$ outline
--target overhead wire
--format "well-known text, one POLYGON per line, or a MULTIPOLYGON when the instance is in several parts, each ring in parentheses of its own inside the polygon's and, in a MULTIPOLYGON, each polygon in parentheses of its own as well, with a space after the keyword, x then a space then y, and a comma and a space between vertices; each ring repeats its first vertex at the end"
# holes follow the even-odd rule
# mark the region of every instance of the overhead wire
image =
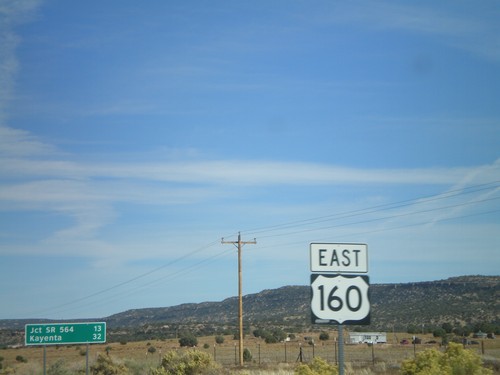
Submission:
MULTIPOLYGON (((339 213, 255 228, 240 232, 249 235, 256 235, 261 234, 260 239, 267 238, 287 236, 310 232, 342 227, 353 226, 379 221, 385 221, 402 217, 488 202, 500 199, 500 197, 492 197, 421 210, 378 217, 362 220, 319 227, 313 226, 330 221, 337 221, 367 215, 375 214, 408 207, 412 207, 437 201, 459 197, 489 190, 495 192, 500 188, 500 180, 454 189, 446 192, 368 207, 363 209, 352 210, 339 213), (310 226, 306 229, 287 231, 287 230, 305 226, 310 226)), ((42 310, 33 313, 39 314, 77 309, 78 304, 113 291, 135 282, 140 282, 147 277, 189 258, 217 244, 221 240, 216 240, 211 242, 148 271, 108 287, 82 297, 42 310)), ((227 255, 230 251, 226 250, 203 259, 197 263, 182 267, 178 270, 146 282, 127 290, 98 301, 91 301, 89 304, 106 303, 117 298, 125 293, 130 294, 163 281, 176 278, 214 261, 223 255, 227 255)), ((354 235, 372 233, 428 224, 428 222, 418 222, 392 227, 388 227, 355 233, 354 235)), ((440 219, 434 222, 439 222, 499 212, 500 210, 492 210, 485 212, 440 219)), ((265 246, 258 246, 263 250, 265 246)), ((296 244, 296 241, 290 244, 296 244)))
POLYGON ((143 278, 177 263, 216 244, 218 241, 213 241, 194 250, 188 253, 174 259, 155 268, 119 283, 113 285, 109 287, 102 289, 98 291, 66 302, 46 309, 36 311, 32 312, 36 314, 41 314, 55 310, 87 300, 126 285, 143 278))
POLYGON ((377 205, 361 209, 352 210, 338 213, 300 220, 264 227, 260 227, 243 231, 241 232, 253 236, 258 234, 281 229, 286 229, 309 224, 314 224, 326 221, 336 220, 373 213, 410 206, 416 204, 426 203, 438 200, 447 199, 453 197, 469 194, 500 187, 500 180, 458 189, 455 189, 442 193, 420 197, 394 202, 377 205))
MULTIPOLYGON (((85 309, 94 306, 101 306, 104 304, 112 303, 126 296, 129 296, 137 293, 152 285, 157 284, 163 281, 173 280, 180 275, 184 276, 207 264, 211 264, 216 260, 226 255, 233 250, 226 250, 218 253, 208 258, 203 259, 196 263, 182 268, 166 275, 133 287, 124 291, 118 292, 111 296, 104 298, 85 304, 85 309)), ((57 311, 66 312, 81 309, 81 307, 70 307, 67 309, 57 311)))
POLYGON ((439 207, 417 211, 410 212, 380 217, 364 220, 339 224, 325 226, 317 228, 311 228, 289 232, 276 234, 272 235, 262 236, 259 238, 268 238, 282 236, 287 236, 295 234, 322 230, 353 225, 364 224, 372 222, 380 221, 399 218, 409 216, 436 211, 453 208, 461 207, 463 206, 486 202, 500 199, 500 197, 493 197, 479 200, 446 206, 439 207))

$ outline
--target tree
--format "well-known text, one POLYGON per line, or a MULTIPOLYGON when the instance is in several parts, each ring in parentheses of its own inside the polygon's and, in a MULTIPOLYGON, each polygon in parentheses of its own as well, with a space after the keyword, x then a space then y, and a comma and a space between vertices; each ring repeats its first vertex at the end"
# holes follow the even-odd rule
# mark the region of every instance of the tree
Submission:
POLYGON ((407 327, 407 333, 412 334, 416 334, 421 332, 421 329, 416 325, 412 324, 407 327))
POLYGON ((436 328, 435 330, 434 328, 433 335, 435 337, 445 337, 446 335, 446 331, 442 328, 436 328))
POLYGON ((179 343, 181 347, 193 347, 197 346, 198 342, 197 338, 193 335, 191 334, 189 334, 184 336, 179 339, 179 343))
POLYGON ((449 334, 450 333, 452 333, 453 327, 451 323, 446 322, 442 324, 441 327, 445 332, 449 334))

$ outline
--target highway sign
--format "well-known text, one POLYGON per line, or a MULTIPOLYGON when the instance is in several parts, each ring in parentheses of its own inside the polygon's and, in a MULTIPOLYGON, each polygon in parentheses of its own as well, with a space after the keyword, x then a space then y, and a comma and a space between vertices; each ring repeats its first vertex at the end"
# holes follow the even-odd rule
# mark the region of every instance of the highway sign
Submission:
POLYGON ((366 325, 370 324, 369 276, 364 276, 320 274, 311 274, 311 287, 312 291, 311 308, 312 323, 323 324, 328 324, 333 323, 337 324, 366 325))
POLYGON ((368 273, 368 256, 366 244, 338 243, 310 243, 310 258, 311 272, 330 273, 368 273))
POLYGON ((86 322, 84 323, 64 323, 42 324, 29 324, 25 325, 25 345, 53 345, 91 343, 106 343, 106 322, 86 322))

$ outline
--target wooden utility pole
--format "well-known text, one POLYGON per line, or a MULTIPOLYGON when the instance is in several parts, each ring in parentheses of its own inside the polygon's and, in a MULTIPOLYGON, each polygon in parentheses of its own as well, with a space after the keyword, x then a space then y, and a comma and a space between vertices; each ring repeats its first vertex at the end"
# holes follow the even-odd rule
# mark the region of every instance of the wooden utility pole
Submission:
POLYGON ((225 244, 232 244, 236 246, 238 250, 238 290, 239 308, 238 312, 239 324, 239 365, 243 367, 243 314, 242 291, 242 249, 243 245, 248 244, 256 244, 256 238, 252 241, 241 241, 241 235, 242 234, 238 233, 238 241, 224 241, 223 237, 220 243, 225 244))

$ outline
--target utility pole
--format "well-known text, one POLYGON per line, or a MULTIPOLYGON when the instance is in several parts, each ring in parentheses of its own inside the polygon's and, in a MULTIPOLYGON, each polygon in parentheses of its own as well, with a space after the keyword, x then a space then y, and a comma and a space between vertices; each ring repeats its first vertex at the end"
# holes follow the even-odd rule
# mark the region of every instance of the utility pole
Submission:
POLYGON ((225 244, 232 244, 236 246, 238 250, 238 290, 239 308, 238 312, 239 324, 239 365, 243 367, 243 314, 242 291, 242 249, 243 245, 248 244, 257 244, 255 237, 253 241, 241 241, 241 235, 242 234, 238 233, 238 241, 224 241, 223 237, 220 243, 225 244))

